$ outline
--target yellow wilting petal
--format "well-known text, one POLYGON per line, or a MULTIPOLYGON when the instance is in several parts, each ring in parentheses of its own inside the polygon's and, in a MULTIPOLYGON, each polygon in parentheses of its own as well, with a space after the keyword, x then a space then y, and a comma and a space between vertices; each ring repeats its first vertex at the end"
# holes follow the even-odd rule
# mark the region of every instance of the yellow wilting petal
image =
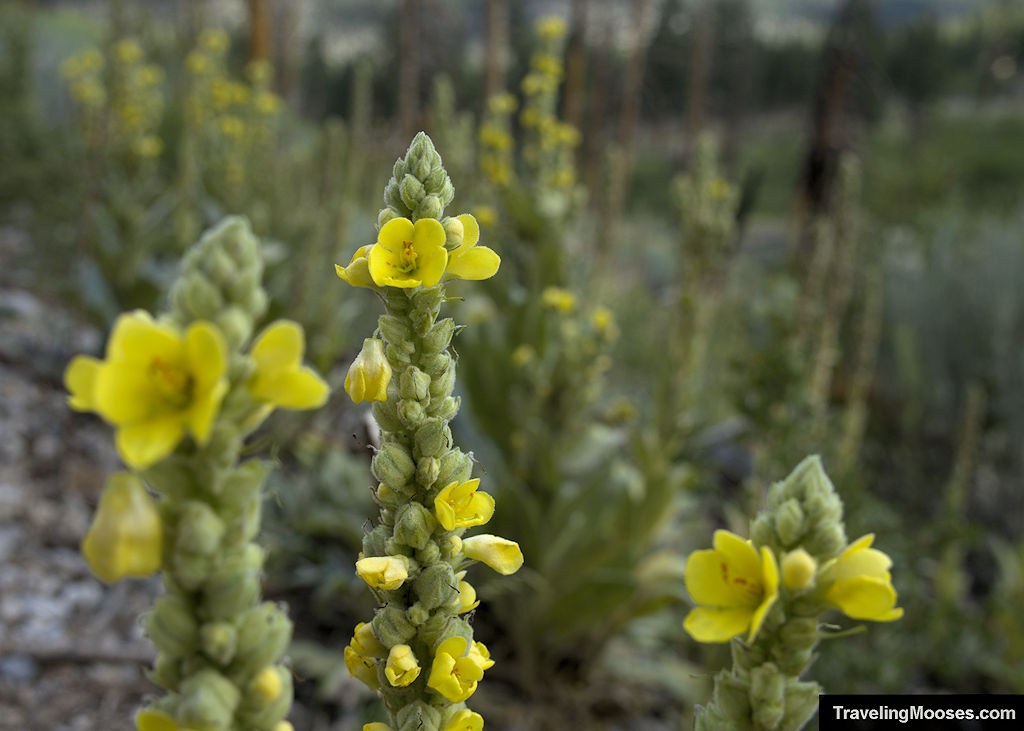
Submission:
POLYGON ((368 256, 373 244, 360 247, 355 253, 347 267, 335 266, 337 275, 344 281, 353 286, 367 288, 372 287, 374 283, 369 271, 368 256))
POLYGON ((488 534, 484 534, 463 539, 463 551, 468 558, 481 561, 494 570, 504 575, 514 574, 523 564, 524 558, 520 548, 517 543, 500 537, 488 534))
POLYGON ((378 690, 380 687, 380 683, 376 668, 376 662, 371 658, 364 657, 358 653, 350 646, 344 647, 344 662, 351 676, 359 680, 372 690, 378 690))
POLYGON ((136 715, 135 722, 138 731, 180 731, 180 727, 170 715, 161 710, 151 708, 142 710, 136 715))
POLYGON ((185 415, 171 412, 143 421, 137 421, 120 426, 117 431, 115 441, 120 456, 127 465, 136 469, 145 469, 171 454, 185 433, 185 415))
POLYGON ((696 607, 689 613, 684 621, 684 628, 696 641, 710 643, 726 642, 745 631, 750 625, 753 610, 745 608, 696 607))
POLYGON ((88 356, 77 356, 72 359, 64 373, 64 382, 69 394, 68 403, 71 408, 78 411, 90 411, 95 410, 95 383, 102 361, 88 356))
POLYGON ((385 723, 379 722, 373 722, 371 723, 364 724, 362 731, 392 731, 391 727, 385 723))
POLYGON ((898 597, 892 585, 889 570, 892 563, 890 557, 881 551, 871 548, 874 536, 869 533, 848 546, 839 557, 827 563, 821 572, 819 582, 825 584, 832 582, 825 592, 825 600, 831 603, 852 618, 876 621, 891 621, 901 618, 903 610, 895 606, 898 597))
POLYGON ((453 253, 446 270, 448 275, 467 280, 481 280, 490 278, 496 274, 500 265, 500 257, 490 248, 482 246, 474 246, 469 250, 457 256, 453 253))
POLYGON ((349 368, 344 385, 346 391, 355 404, 364 401, 385 401, 387 397, 387 389, 392 377, 392 369, 384 351, 383 341, 376 338, 366 338, 360 352, 349 368))
POLYGON ((93 521, 82 543, 81 551, 95 574, 107 582, 114 582, 126 576, 147 576, 154 573, 160 568, 162 553, 162 525, 156 504, 136 476, 124 471, 110 475, 93 521))
POLYGON ((394 590, 401 586, 408 577, 408 570, 405 562, 397 557, 387 556, 363 558, 356 562, 356 573, 372 588, 387 590, 394 590))

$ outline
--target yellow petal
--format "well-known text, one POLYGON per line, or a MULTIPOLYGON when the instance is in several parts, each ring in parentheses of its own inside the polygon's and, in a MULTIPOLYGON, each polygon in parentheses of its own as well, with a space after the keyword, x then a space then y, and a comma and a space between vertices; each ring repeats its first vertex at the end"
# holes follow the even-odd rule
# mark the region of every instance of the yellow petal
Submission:
POLYGON ((477 492, 471 497, 467 506, 461 513, 460 518, 458 522, 461 527, 468 527, 486 524, 490 520, 493 515, 495 507, 495 503, 494 499, 490 494, 482 492, 477 492))
POLYGON ((826 594, 826 600, 836 605, 851 618, 878 621, 889 621, 902 617, 902 611, 894 609, 896 598, 896 591, 887 580, 866 576, 859 576, 851 579, 836 581, 826 594))
POLYGON ((179 726, 172 717, 162 710, 152 709, 144 709, 138 713, 135 719, 136 727, 138 731, 179 731, 179 726))
POLYGON ((399 252, 403 249, 404 242, 413 240, 415 227, 411 220, 401 217, 389 221, 382 226, 378 234, 378 242, 387 250, 391 252, 399 252))
POLYGON ((280 320, 271 324, 258 336, 251 349, 250 355, 256 362, 258 371, 269 372, 300 365, 305 346, 303 329, 298 323, 288 320, 280 320))
POLYGON ((129 363, 122 361, 108 362, 102 364, 95 374, 94 389, 94 397, 96 410, 104 419, 113 424, 129 423, 147 418, 151 414, 165 406, 161 397, 155 388, 149 374, 148 364, 129 363))
POLYGON ((149 314, 141 310, 120 315, 114 325, 107 347, 107 361, 143 362, 147 365, 155 356, 166 362, 181 361, 183 345, 180 335, 170 326, 155 322, 149 314))
POLYGON ((127 576, 145 576, 155 573, 161 566, 162 528, 160 517, 155 503, 136 476, 125 472, 119 472, 110 476, 106 485, 95 517, 82 543, 82 552, 93 571, 104 581, 113 582, 127 576))
POLYGON ((192 402, 185 416, 188 428, 197 443, 203 446, 207 443, 221 403, 230 388, 226 379, 221 379, 205 392, 195 394, 192 402))
POLYGON ((761 551, 763 574, 762 585, 764 594, 760 603, 752 615, 750 633, 748 637, 748 642, 753 643, 768 613, 778 598, 779 574, 777 563, 771 550, 766 547, 762 547, 761 551))
POLYGON ((888 577, 888 570, 892 564, 890 557, 877 549, 865 548, 849 554, 844 553, 835 566, 837 581, 845 578, 864 575, 879 577, 888 577))
POLYGON ((725 530, 718 530, 714 533, 713 542, 714 548, 724 555, 738 575, 745 577, 759 577, 761 573, 761 564, 757 552, 749 542, 737 535, 725 530))
POLYGON ((117 430, 116 443, 120 456, 127 465, 136 469, 145 469, 170 454, 181 439, 185 430, 185 423, 182 413, 169 413, 153 418, 122 425, 117 430))
MULTIPOLYGON (((379 286, 392 286, 404 288, 415 287, 421 285, 421 280, 414 278, 411 274, 407 274, 397 271, 401 264, 400 256, 401 248, 391 250, 382 243, 370 249, 368 260, 368 267, 370 275, 374 283, 379 286)), ((386 227, 395 221, 404 219, 395 219, 384 226, 386 227)), ((397 246, 402 247, 403 243, 399 241, 397 246)))
POLYGON ((76 356, 69 364, 64 373, 64 383, 69 393, 68 403, 71 408, 78 411, 88 411, 95 410, 95 383, 102 361, 88 356, 76 356))
POLYGON ((263 399, 275 406, 286 409, 311 409, 320 407, 326 402, 329 392, 329 388, 326 382, 312 369, 308 367, 284 371, 266 385, 270 397, 263 399))
POLYGON ((760 586, 760 565, 754 575, 740 576, 735 568, 720 551, 712 549, 694 551, 688 558, 685 569, 685 584, 690 595, 697 604, 727 608, 747 608, 751 610, 759 603, 762 597, 760 586), (744 583, 740 584, 735 582, 736 577, 742 579, 744 583))
POLYGON ((463 253, 457 251, 452 254, 446 271, 448 275, 467 280, 481 280, 490 278, 496 274, 500 265, 500 257, 490 248, 482 246, 476 246, 463 253))
POLYGON ((753 612, 749 609, 743 608, 731 608, 695 607, 687 616, 684 622, 684 628, 696 641, 710 643, 725 642, 742 633, 750 624, 753 612))
POLYGON ((456 526, 456 514, 452 506, 439 494, 435 501, 435 514, 438 521, 445 530, 453 530, 456 526))
POLYGON ((466 248, 467 249, 474 246, 479 242, 480 234, 480 228, 476 218, 472 215, 467 213, 457 216, 457 220, 463 225, 463 243, 458 249, 466 248))
POLYGON ((227 346, 221 332, 209 322, 196 322, 190 326, 185 336, 185 354, 188 370, 192 377, 194 392, 203 392, 211 390, 218 381, 225 379, 227 370, 227 346))
MULTIPOLYGON (((419 264, 416 270, 416 275, 420 278, 424 287, 433 287, 438 283, 445 271, 448 261, 448 252, 442 246, 426 248, 419 251, 419 264)), ((443 230, 438 222, 431 219, 424 219, 419 222, 433 221, 441 231, 443 237, 443 230)))
POLYGON ((415 224, 412 239, 415 249, 421 253, 425 250, 443 248, 447 238, 444 228, 440 222, 435 219, 429 218, 425 218, 418 220, 415 224))
POLYGON ((494 570, 504 575, 510 575, 516 572, 523 564, 524 558, 520 548, 517 543, 494 535, 484 534, 468 538, 463 540, 463 550, 468 558, 481 561, 494 570))

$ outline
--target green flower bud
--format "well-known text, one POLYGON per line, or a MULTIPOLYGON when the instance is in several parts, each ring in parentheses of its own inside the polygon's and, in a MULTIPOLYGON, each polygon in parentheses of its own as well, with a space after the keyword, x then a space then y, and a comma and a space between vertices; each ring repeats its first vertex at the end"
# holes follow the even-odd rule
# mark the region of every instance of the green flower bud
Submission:
MULTIPOLYGON (((443 630, 436 638, 432 644, 432 649, 436 650, 437 647, 445 641, 453 637, 462 637, 471 646, 473 642, 473 633, 472 626, 462 618, 457 617, 445 622, 443 630)), ((428 638, 424 634, 430 622, 428 622, 421 631, 421 638, 430 645, 428 638)), ((448 619, 443 611, 438 613, 437 616, 445 616, 446 621, 448 619)))
MULTIPOLYGON (((730 720, 734 727, 745 728, 749 725, 749 720, 751 711, 750 688, 749 684, 725 671, 721 671, 715 676, 714 695, 714 706, 730 720)), ((713 726, 709 728, 718 728, 713 726)))
POLYGON ((146 677, 153 683, 158 686, 173 692, 177 690, 180 679, 179 666, 179 658, 173 656, 162 652, 157 655, 153 669, 145 672, 146 677))
POLYGON ((246 692, 238 711, 238 720, 247 728, 270 729, 285 717, 291 705, 293 697, 293 682, 291 673, 280 665, 265 668, 256 674, 246 687, 246 692))
POLYGON ((440 352, 438 353, 426 353, 420 360, 420 367, 433 378, 442 374, 452 363, 452 357, 446 352, 440 352))
POLYGON ((751 522, 750 531, 750 539, 755 546, 760 546, 777 547, 777 538, 775 534, 771 513, 762 512, 751 522))
POLYGON ((398 711, 397 718, 398 728, 394 731, 441 731, 441 711, 419 700, 404 706, 398 711))
POLYGON ((411 343, 404 343, 402 347, 389 344, 385 348, 385 354, 392 367, 393 370, 399 370, 411 364, 410 353, 414 350, 411 343), (411 347, 406 349, 405 344, 411 347))
POLYGON ((209 505, 203 502, 193 500, 187 502, 182 506, 177 523, 177 534, 175 540, 176 549, 187 552, 204 555, 211 555, 217 550, 226 527, 223 522, 209 505))
POLYGON ((818 618, 792 618, 780 627, 779 635, 783 649, 804 648, 813 647, 820 637, 818 618))
POLYGON ((780 728, 791 729, 800 729, 807 723, 817 710, 819 705, 819 697, 823 689, 820 685, 814 682, 798 681, 794 679, 789 681, 786 686, 784 699, 785 711, 784 716, 780 724, 780 728))
POLYGON ((381 315, 378 320, 378 326, 384 339, 389 343, 397 344, 409 341, 412 336, 412 331, 403 319, 392 315, 381 315))
POLYGON ((420 460, 417 466, 416 479, 417 483, 428 490, 435 482, 440 469, 440 462, 437 458, 431 457, 427 457, 420 460))
POLYGON ((407 173, 401 180, 399 187, 399 191, 403 203, 411 210, 415 210, 426 194, 423 184, 417 178, 407 173))
POLYGON ((397 411, 399 419, 406 429, 414 429, 426 418, 424 409, 421 403, 418 401, 406 399, 399 400, 397 411))
POLYGON ((146 469, 142 474, 146 481, 155 491, 168 498, 175 501, 181 501, 186 499, 196 487, 195 472, 187 461, 176 455, 171 456, 146 469))
POLYGON ((807 551, 820 559, 832 558, 840 553, 846 545, 846 538, 845 531, 841 523, 827 523, 818 525, 805 539, 803 544, 807 551))
POLYGON ((415 470, 415 464, 407 451, 397 444, 390 442, 383 445, 382 449, 372 458, 372 467, 374 476, 381 482, 396 490, 405 485, 413 477, 415 470))
POLYGON ((455 330, 455 324, 453 319, 446 318, 434 324, 428 332, 423 336, 422 341, 424 351, 428 353, 439 353, 446 350, 450 343, 455 330))
POLYGON ((430 194, 425 196, 414 209, 413 214, 414 219, 430 218, 437 219, 443 214, 444 205, 441 199, 438 195, 430 194))
POLYGON ((398 507, 403 501, 403 496, 386 485, 380 482, 375 492, 376 499, 381 506, 391 509, 398 507))
POLYGON ((414 437, 415 450, 422 456, 439 457, 452 448, 452 434, 449 426, 440 419, 435 417, 426 420, 416 431, 414 437))
POLYGON ((431 380, 429 376, 414 366, 410 366, 400 375, 400 393, 403 399, 409 399, 423 401, 427 396, 431 380))
POLYGON ((441 559, 441 551, 436 542, 430 541, 421 549, 416 552, 415 557, 418 562, 423 565, 429 565, 435 563, 441 559))
POLYGON ((400 216, 395 211, 389 208, 384 208, 379 211, 377 219, 377 226, 378 230, 391 220, 400 216))
POLYGON ((455 448, 442 455, 439 460, 440 466, 435 483, 443 487, 455 482, 464 482, 470 479, 474 462, 470 456, 455 448))
POLYGON ((399 418, 397 412, 397 400, 390 399, 382 402, 374 402, 372 406, 372 412, 375 420, 382 430, 386 432, 395 432, 405 429, 404 423, 399 418))
POLYGON ((414 588, 422 605, 428 609, 432 609, 453 603, 459 595, 459 583, 454 574, 452 567, 446 563, 441 563, 430 566, 423 570, 414 582, 414 588))
POLYGON ((213 320, 224 336, 229 348, 233 350, 239 348, 252 335, 253 323, 251 316, 238 306, 229 306, 218 313, 213 320))
POLYGON ((388 647, 407 643, 416 633, 416 627, 408 618, 403 610, 390 604, 378 611, 371 623, 374 636, 376 636, 382 644, 388 647))
POLYGON ((178 716, 182 725, 194 728, 200 731, 225 729, 230 727, 240 699, 240 692, 230 680, 212 669, 199 672, 183 681, 181 685, 182 700, 178 707, 178 716))
POLYGON ((780 507, 775 510, 775 520, 776 530, 783 546, 791 547, 797 544, 803 536, 804 530, 804 514, 798 501, 791 498, 783 503, 780 507))
POLYGON ((153 608, 146 616, 146 629, 151 640, 159 650, 171 657, 182 657, 196 651, 199 643, 199 631, 190 606, 185 600, 177 596, 163 595, 156 600, 153 608))
POLYGON ((177 551, 172 554, 171 561, 178 581, 182 587, 189 591, 196 591, 205 583, 211 572, 214 564, 214 556, 196 554, 183 551, 177 551))
POLYGON ((212 320, 224 306, 224 301, 219 291, 208 279, 197 273, 192 273, 184 282, 184 300, 188 313, 195 319, 201 319, 212 320))
POLYGON ((237 630, 231 623, 222 621, 205 623, 200 629, 200 641, 203 653, 221 665, 227 665, 234 656, 237 640, 237 630))
POLYGON ((260 590, 260 582, 259 578, 264 559, 263 549, 254 544, 247 544, 242 552, 226 557, 212 574, 203 591, 202 606, 204 613, 211 619, 230 619, 253 605, 259 596, 260 590))
POLYGON ((410 622, 418 627, 426 622, 430 617, 430 613, 428 609, 424 607, 422 603, 416 602, 406 611, 406 615, 410 622))
POLYGON ((459 410, 461 399, 457 397, 448 397, 431 403, 427 410, 428 415, 441 419, 443 421, 448 421, 452 420, 459 410))
POLYGON ((412 501, 401 507, 396 515, 394 538, 408 546, 418 549, 424 548, 430 541, 431 534, 437 526, 437 522, 433 515, 419 502, 412 501))
POLYGON ((784 698, 786 683, 786 677, 781 674, 773 663, 766 663, 751 670, 750 699, 753 712, 752 717, 757 728, 776 729, 784 714, 784 698))
POLYGON ((456 377, 456 369, 453 361, 450 366, 443 372, 431 379, 428 389, 428 392, 432 400, 450 396, 453 389, 456 377))
POLYGON ((264 667, 273 663, 283 654, 291 638, 292 626, 285 614, 272 603, 267 602, 246 611, 238 621, 237 641, 235 657, 231 666, 232 671, 253 674, 264 667))

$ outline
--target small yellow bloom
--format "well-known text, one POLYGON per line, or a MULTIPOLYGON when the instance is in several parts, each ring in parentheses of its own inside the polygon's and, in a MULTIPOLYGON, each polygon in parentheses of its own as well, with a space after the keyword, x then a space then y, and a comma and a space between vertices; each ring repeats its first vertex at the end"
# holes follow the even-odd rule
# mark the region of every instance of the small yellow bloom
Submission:
POLYGON ((542 39, 549 40, 553 40, 562 37, 566 31, 566 24, 564 19, 559 16, 546 16, 538 20, 536 24, 536 32, 542 39))
POLYGON ((252 84, 265 84, 272 80, 273 74, 273 66, 267 59, 257 59, 249 63, 245 70, 245 74, 252 84))
POLYGON ((96 515, 82 543, 81 550, 93 572, 106 582, 115 582, 126 576, 141 577, 151 575, 160 569, 162 557, 162 526, 158 508, 138 477, 128 472, 117 472, 108 478, 96 515))
POLYGON ((525 560, 518 544, 504 538, 488 534, 484 534, 463 539, 463 551, 468 558, 481 561, 494 570, 504 575, 514 574, 522 565, 525 560))
POLYGON ((152 135, 148 135, 136 141, 133 145, 133 152, 138 156, 142 158, 153 158, 159 156, 163 148, 163 144, 160 138, 152 135))
POLYGON ((362 682, 372 690, 378 690, 380 687, 379 677, 376 668, 376 662, 373 658, 369 658, 361 655, 350 646, 346 646, 344 650, 344 662, 351 676, 362 682))
POLYGON ((427 218, 421 219, 414 224, 407 218, 395 218, 384 224, 379 231, 377 244, 372 247, 368 254, 368 265, 372 280, 379 286, 389 286, 408 288, 420 286, 432 287, 437 284, 444 272, 448 261, 448 253, 444 246, 446 235, 443 227, 439 221, 427 218))
POLYGON ((222 133, 227 137, 235 139, 240 139, 243 135, 245 130, 245 126, 241 119, 235 116, 225 116, 220 121, 220 128, 222 133))
POLYGON ((895 607, 897 596, 889 572, 892 562, 888 555, 870 547, 874 538, 874 534, 867 534, 848 546, 839 557, 828 562, 822 568, 819 580, 823 583, 832 582, 824 598, 852 618, 876 621, 892 621, 903 617, 903 609, 895 607))
POLYGON ((500 115, 509 114, 515 111, 517 104, 516 98, 512 94, 506 93, 492 95, 488 101, 488 109, 490 113, 500 115))
POLYGON ((372 626, 368 623, 360 622, 356 627, 350 645, 356 652, 366 657, 385 657, 387 653, 387 648, 381 643, 377 639, 372 630, 372 626))
POLYGON ((200 75, 205 73, 210 69, 211 65, 209 57, 200 51, 192 50, 186 57, 186 66, 189 72, 195 75, 200 75))
POLYGON ((445 726, 443 731, 482 731, 484 723, 482 716, 468 709, 460 709, 449 721, 445 726))
POLYGON ((428 687, 432 688, 453 703, 460 703, 469 698, 476 690, 478 681, 482 679, 484 670, 478 657, 467 654, 469 644, 463 637, 450 637, 438 647, 427 683, 428 687))
POLYGON ((440 491, 434 501, 436 517, 445 530, 482 525, 489 521, 494 512, 495 503, 493 497, 487 493, 477 492, 481 480, 477 478, 461 483, 453 482, 440 491))
POLYGON ((318 408, 326 402, 329 392, 329 386, 312 368, 301 366, 305 346, 303 329, 298 323, 288 320, 279 320, 266 327, 255 340, 249 355, 255 361, 256 367, 247 384, 248 389, 254 398, 277 408, 292 409, 307 409, 318 408))
POLYGON ((264 704, 268 704, 272 702, 280 695, 282 687, 281 679, 277 670, 272 667, 265 667, 254 677, 250 683, 250 691, 254 695, 264 704))
POLYGON ((255 108, 261 114, 269 116, 277 113, 280 109, 282 105, 281 98, 270 92, 260 92, 255 99, 255 108))
POLYGON ((456 573, 456 577, 459 581, 459 605, 456 613, 461 614, 470 611, 478 606, 480 602, 477 598, 476 592, 473 586, 463 579, 467 573, 464 571, 456 573))
POLYGON ((170 454, 188 429, 198 444, 205 444, 221 402, 228 389, 226 344, 219 330, 209 322, 194 322, 182 337, 173 327, 156 322, 144 311, 136 311, 117 318, 107 347, 106 362, 80 355, 73 359, 64 374, 65 383, 71 394, 69 405, 75 410, 94 411, 117 428, 116 442, 119 453, 127 465, 143 470, 170 454))
POLYGON ((576 303, 576 299, 573 293, 565 289, 551 286, 542 291, 542 302, 544 306, 552 308, 564 313, 571 312, 575 307, 576 303))
POLYGON ((392 377, 393 371, 384 352, 384 345, 382 340, 375 338, 366 338, 360 352, 349 368, 344 384, 345 389, 355 404, 364 401, 387 401, 387 389, 392 377))
POLYGON ((419 675, 421 670, 416 657, 409 645, 401 644, 392 647, 389 653, 385 669, 385 674, 393 687, 404 687, 410 685, 419 675))
POLYGON ((456 218, 463 226, 463 241, 461 245, 450 253, 445 273, 454 277, 470 280, 480 280, 490 278, 496 274, 500 264, 500 257, 490 248, 477 245, 480 237, 480 229, 476 219, 470 214, 462 214, 456 218))
POLYGON ((778 598, 779 573, 774 554, 766 547, 762 547, 760 557, 750 542, 728 531, 719 530, 714 533, 713 549, 696 551, 691 554, 686 565, 685 584, 691 596, 699 605, 688 614, 684 623, 685 630, 699 642, 725 642, 749 628, 748 642, 753 642, 762 625, 767 614, 778 598))
POLYGON ((389 591, 399 588, 409 576, 406 563, 398 557, 386 556, 384 557, 373 557, 360 559, 356 563, 356 572, 370 587, 389 591))
POLYGON ((355 253, 347 267, 342 267, 336 264, 336 272, 338 276, 352 286, 368 288, 374 286, 374 282, 370 275, 368 261, 368 254, 373 244, 360 247, 355 253))
POLYGON ((781 564, 782 584, 789 589, 799 591, 805 589, 813 583, 817 568, 817 561, 802 547, 784 555, 781 564))
POLYGON ((491 668, 496 663, 490 657, 489 651, 483 643, 479 642, 474 642, 467 652, 467 656, 473 658, 480 666, 484 670, 491 668))
POLYGON ((609 340, 613 340, 617 338, 618 334, 618 330, 613 313, 607 307, 599 306, 592 311, 591 316, 591 322, 596 332, 603 337, 609 340))
POLYGON ((474 216, 481 226, 493 226, 497 221, 497 213, 493 207, 488 205, 479 205, 474 208, 474 216))
POLYGON ((113 49, 115 58, 122 64, 128 65, 136 62, 140 60, 142 56, 142 50, 138 43, 132 39, 125 39, 116 43, 113 49))
POLYGON ((524 367, 533 361, 536 357, 536 353, 533 347, 527 344, 520 344, 511 352, 511 359, 514 365, 518 367, 524 367))
POLYGON ((277 723, 272 729, 272 731, 294 731, 294 727, 289 721, 283 720, 277 723))
POLYGON ((209 51, 217 53, 221 53, 227 50, 230 40, 226 32, 222 30, 213 28, 203 30, 200 34, 198 41, 200 48, 209 51))

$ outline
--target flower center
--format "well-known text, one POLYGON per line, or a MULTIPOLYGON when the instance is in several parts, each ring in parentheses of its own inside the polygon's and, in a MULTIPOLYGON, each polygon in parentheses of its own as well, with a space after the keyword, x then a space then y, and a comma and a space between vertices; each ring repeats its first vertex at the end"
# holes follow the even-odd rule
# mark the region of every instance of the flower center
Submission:
POLYGON ((418 254, 413 247, 413 242, 409 241, 403 241, 403 248, 399 255, 400 264, 394 266, 399 271, 406 274, 410 273, 416 269, 417 265, 418 254))
POLYGON ((760 597, 762 593, 762 588, 759 582, 751 580, 742 576, 730 576, 730 566, 724 561, 720 564, 723 581, 728 584, 732 584, 753 597, 760 597))
POLYGON ((176 408, 183 408, 191 401, 192 378, 190 374, 171 364, 165 362, 159 358, 155 358, 150 365, 150 377, 158 392, 165 401, 176 408))

